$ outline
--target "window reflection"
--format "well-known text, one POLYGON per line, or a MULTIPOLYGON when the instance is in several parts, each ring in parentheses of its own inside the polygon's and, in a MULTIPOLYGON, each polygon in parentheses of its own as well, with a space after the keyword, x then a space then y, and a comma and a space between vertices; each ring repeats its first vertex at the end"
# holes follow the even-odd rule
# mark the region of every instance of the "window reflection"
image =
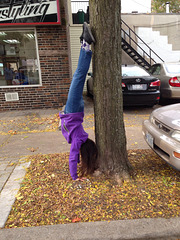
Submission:
POLYGON ((8 30, 4 31, 0 31, 0 86, 26 85, 36 85, 40 83, 39 74, 38 61, 37 56, 35 36, 34 30, 22 30, 16 31, 8 30))

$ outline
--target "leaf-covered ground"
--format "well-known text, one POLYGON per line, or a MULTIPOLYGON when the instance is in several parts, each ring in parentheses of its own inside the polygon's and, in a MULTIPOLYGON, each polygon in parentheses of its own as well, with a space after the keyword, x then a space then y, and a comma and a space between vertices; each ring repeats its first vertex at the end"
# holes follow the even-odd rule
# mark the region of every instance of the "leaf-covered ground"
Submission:
MULTIPOLYGON (((11 118, 3 120, 4 119, 0 119, 0 135, 13 135, 26 133, 41 132, 56 131, 58 130, 59 122, 59 114, 57 109, 57 113, 47 116, 39 116, 39 114, 35 113, 30 113, 22 117, 16 117, 11 119, 11 118)), ((132 118, 132 114, 126 113, 124 113, 124 122, 126 127, 138 126, 142 124, 142 121, 148 118, 150 114, 142 114, 140 115, 138 111, 133 111, 134 116, 132 118)), ((83 125, 85 130, 90 129, 94 129, 94 113, 90 113, 85 115, 83 125)))
POLYGON ((38 155, 29 157, 27 160, 32 162, 28 170, 6 224, 6 228, 46 225, 53 224, 60 224, 76 222, 108 221, 126 219, 151 218, 162 217, 167 218, 180 216, 180 177, 179 172, 171 168, 165 163, 155 154, 150 150, 130 150, 128 152, 130 161, 134 168, 134 173, 130 182, 126 182, 121 186, 117 185, 112 179, 102 175, 98 177, 92 176, 88 176, 88 180, 81 183, 72 181, 69 174, 68 163, 68 154, 38 155))
POLYGON ((42 132, 52 131, 56 131, 58 127, 59 121, 59 115, 57 110, 57 114, 53 114, 46 117, 41 117, 37 114, 36 113, 30 114, 28 114, 22 117, 17 117, 10 119, 6 119, 8 118, 4 119, 6 120, 0 119, 0 135, 6 135, 8 134, 13 135, 25 133, 42 132))

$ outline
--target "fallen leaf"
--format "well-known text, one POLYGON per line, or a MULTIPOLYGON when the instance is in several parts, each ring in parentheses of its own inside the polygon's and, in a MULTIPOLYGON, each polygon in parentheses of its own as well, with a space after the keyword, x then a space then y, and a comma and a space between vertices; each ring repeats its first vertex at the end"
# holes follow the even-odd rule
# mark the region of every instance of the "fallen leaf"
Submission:
POLYGON ((75 223, 81 221, 81 218, 77 218, 79 217, 72 219, 72 223, 75 223))

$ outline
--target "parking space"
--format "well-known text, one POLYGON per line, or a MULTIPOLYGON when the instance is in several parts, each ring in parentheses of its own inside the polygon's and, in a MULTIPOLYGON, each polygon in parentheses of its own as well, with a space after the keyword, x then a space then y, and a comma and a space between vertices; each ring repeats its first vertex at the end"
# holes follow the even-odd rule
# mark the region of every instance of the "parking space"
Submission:
MULTIPOLYGON (((143 137, 142 130, 142 124, 144 120, 148 119, 152 111, 163 106, 171 104, 178 103, 178 101, 174 100, 163 100, 160 104, 152 106, 154 107, 138 106, 128 107, 124 107, 123 111, 125 128, 127 140, 127 149, 149 149, 149 147, 145 141, 143 137)), ((94 116, 93 99, 85 96, 84 98, 85 102, 85 111, 84 126, 86 130, 89 129, 94 129, 94 116)))

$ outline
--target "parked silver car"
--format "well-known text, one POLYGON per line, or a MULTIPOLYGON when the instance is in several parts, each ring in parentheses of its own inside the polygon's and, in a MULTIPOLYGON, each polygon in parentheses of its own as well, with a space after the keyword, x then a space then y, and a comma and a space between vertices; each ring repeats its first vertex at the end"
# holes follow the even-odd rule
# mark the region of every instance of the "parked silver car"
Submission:
POLYGON ((160 90, 161 94, 161 98, 172 99, 180 99, 180 62, 176 62, 178 63, 159 63, 152 65, 149 69, 149 73, 154 76, 159 78, 161 82, 160 90))
POLYGON ((150 116, 149 120, 145 120, 143 123, 142 130, 144 137, 149 146, 163 159, 168 163, 177 169, 180 170, 180 104, 178 103, 179 104, 174 104, 158 108, 158 109, 154 110, 150 116))

